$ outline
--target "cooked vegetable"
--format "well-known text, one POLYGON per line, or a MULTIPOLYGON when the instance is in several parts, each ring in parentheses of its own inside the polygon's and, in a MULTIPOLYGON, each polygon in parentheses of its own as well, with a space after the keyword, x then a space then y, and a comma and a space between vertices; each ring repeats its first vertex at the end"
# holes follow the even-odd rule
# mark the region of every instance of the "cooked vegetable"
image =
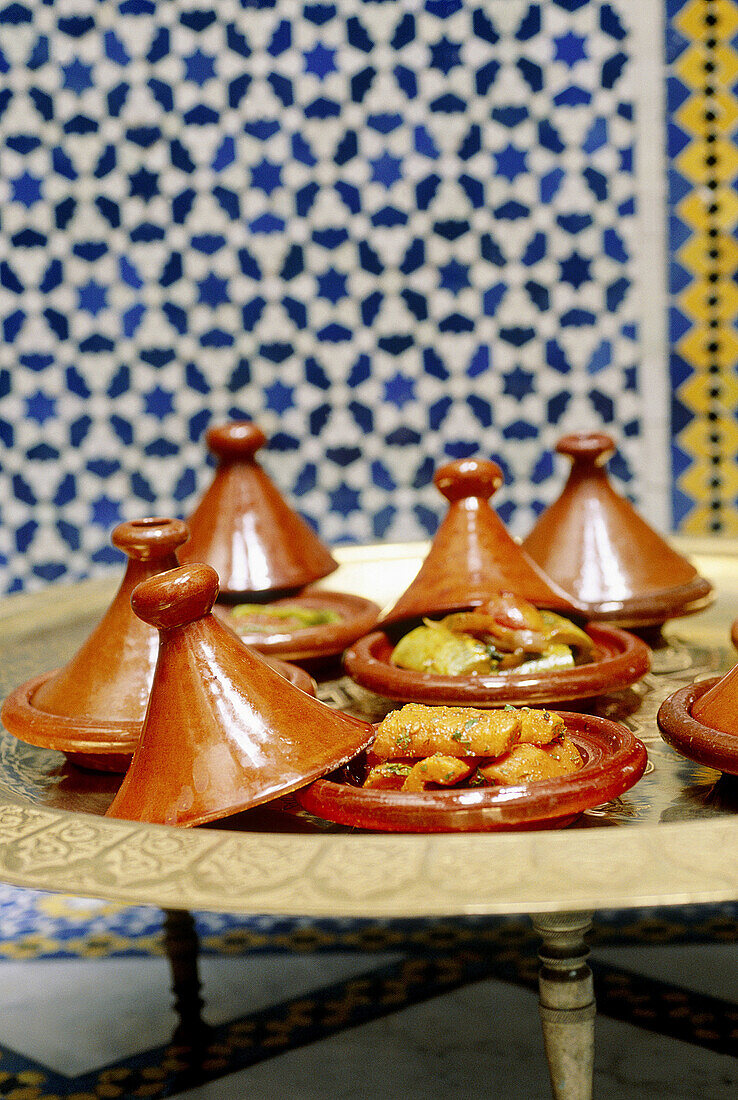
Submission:
POLYGON ((568 771, 576 770, 583 766, 583 761, 578 749, 571 739, 564 735, 563 737, 551 743, 547 747, 547 751, 550 756, 566 767, 568 771))
POLYGON ((560 715, 528 708, 496 710, 482 710, 464 707, 431 707, 420 704, 407 704, 398 710, 391 712, 379 725, 371 754, 374 759, 420 758, 440 753, 454 758, 477 757, 498 757, 521 740, 544 744, 561 735, 566 729, 560 715))
POLYGON ((581 653, 590 655, 594 647, 592 640, 586 632, 566 618, 550 611, 540 611, 546 627, 546 641, 548 645, 557 644, 563 644, 578 649, 581 653))
POLYGON ((271 633, 278 629, 287 632, 333 623, 340 620, 341 616, 335 611, 329 608, 314 608, 299 604, 264 605, 260 604, 240 604, 233 607, 230 614, 234 627, 238 632, 271 633))
POLYGON ((541 656, 527 660, 515 667, 521 671, 535 673, 562 668, 574 667, 576 662, 572 650, 569 646, 561 644, 552 644, 546 646, 541 656))
POLYGON ((490 648, 467 634, 457 633, 440 623, 427 620, 425 625, 417 627, 402 638, 394 649, 391 658, 392 663, 398 666, 419 671, 455 675, 465 675, 489 671, 491 667, 490 648))
POLYGON ((487 711, 461 707, 431 707, 419 704, 408 704, 388 715, 379 725, 375 741, 366 757, 371 766, 363 785, 368 788, 419 792, 429 788, 494 786, 525 783, 562 776, 578 770, 584 763, 576 746, 567 733, 562 716, 544 710, 506 706, 503 710, 487 711))
POLYGON ((517 744, 511 751, 492 763, 480 766, 479 773, 490 783, 496 785, 508 785, 552 778, 567 774, 581 767, 583 762, 574 743, 564 736, 557 744, 561 751, 557 753, 548 746, 543 747, 531 744, 517 744), (565 744, 566 748, 560 749, 565 744))
POLYGON ((427 620, 400 639, 389 658, 394 665, 414 671, 453 676, 487 674, 514 668, 533 672, 572 666, 591 659, 593 644, 589 636, 571 621, 553 612, 540 610, 527 601, 509 594, 500 594, 473 610, 451 613, 439 621, 427 620))
POLYGON ((413 764, 396 761, 385 761, 372 767, 363 783, 364 788, 379 789, 391 789, 400 790, 413 768, 413 764))
POLYGON ((429 784, 435 784, 441 786, 451 786, 467 778, 474 769, 472 765, 452 757, 441 754, 435 754, 416 763, 405 780, 401 789, 405 791, 421 791, 426 789, 429 784))

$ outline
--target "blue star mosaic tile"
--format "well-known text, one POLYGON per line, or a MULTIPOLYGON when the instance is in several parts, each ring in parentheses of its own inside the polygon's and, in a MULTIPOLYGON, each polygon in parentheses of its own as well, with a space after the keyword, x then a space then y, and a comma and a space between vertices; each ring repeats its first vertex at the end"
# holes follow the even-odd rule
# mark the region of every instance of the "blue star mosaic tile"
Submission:
POLYGON ((0 587, 7 591, 100 572, 118 560, 108 538, 117 521, 148 513, 186 515, 211 476, 202 441, 208 425, 234 416, 256 419, 271 438, 263 463, 279 486, 328 541, 422 538, 435 530, 444 506, 431 481, 435 464, 476 453, 500 460, 508 478, 497 503, 509 527, 522 535, 562 482, 552 445, 563 431, 605 426, 621 443, 615 471, 636 497, 642 471, 638 296, 632 293, 638 227, 634 172, 635 100, 629 3, 624 0, 487 0, 342 0, 341 4, 267 0, 54 2, 26 0, 0 6, 0 587))

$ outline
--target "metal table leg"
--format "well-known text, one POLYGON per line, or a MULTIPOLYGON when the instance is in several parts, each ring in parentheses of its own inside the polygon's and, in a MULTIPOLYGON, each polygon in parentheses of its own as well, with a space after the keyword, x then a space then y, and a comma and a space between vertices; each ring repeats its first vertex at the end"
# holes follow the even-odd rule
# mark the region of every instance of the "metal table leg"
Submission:
POLYGON ((583 937, 591 926, 592 913, 535 914, 531 919, 543 941, 539 956, 542 965, 539 971, 539 1010, 542 1023, 544 1042, 554 1100, 591 1100, 593 1084, 595 1005, 591 970, 585 961, 589 952, 583 937))
POLYGON ((174 1005, 179 1021, 172 1038, 172 1049, 176 1051, 181 1067, 177 1080, 177 1089, 186 1087, 190 1088, 208 1079, 204 1069, 213 1030, 203 1020, 201 1012, 203 1005, 198 967, 199 942, 194 920, 187 910, 164 910, 164 945, 171 969, 174 1005))

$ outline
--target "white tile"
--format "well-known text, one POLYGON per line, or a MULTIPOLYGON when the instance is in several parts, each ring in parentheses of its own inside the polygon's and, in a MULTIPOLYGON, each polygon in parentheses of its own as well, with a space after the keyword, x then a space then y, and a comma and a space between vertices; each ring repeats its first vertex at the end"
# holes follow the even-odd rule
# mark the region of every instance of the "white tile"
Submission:
MULTIPOLYGON (((479 1100, 483 1096, 511 1100, 550 1100, 550 1090, 534 993, 493 981, 485 981, 265 1062, 221 1080, 181 1093, 178 1100, 241 1100, 246 1096, 279 1100, 324 1100, 338 1096, 343 1100, 415 1100, 479 1100)), ((602 1017, 596 1024, 595 1096, 600 1100, 732 1100, 738 1091, 738 1061, 602 1017)))
MULTIPOLYGON (((173 1010, 169 964, 158 958, 110 959, 3 962, 0 968, 0 1044, 38 1061, 65 1075, 84 1073, 139 1052, 168 1043, 178 1022, 173 1010)), ((230 959, 203 957, 199 965, 206 1005, 202 1016, 213 1026, 387 963, 389 956, 345 955, 304 957, 266 956, 230 959)))

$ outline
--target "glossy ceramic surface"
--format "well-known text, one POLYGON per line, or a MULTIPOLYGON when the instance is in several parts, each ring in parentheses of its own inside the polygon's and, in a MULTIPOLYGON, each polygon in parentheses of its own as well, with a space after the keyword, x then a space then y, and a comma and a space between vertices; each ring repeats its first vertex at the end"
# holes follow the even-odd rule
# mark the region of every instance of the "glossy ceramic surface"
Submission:
POLYGON ((308 661, 341 654, 352 642, 369 632, 375 624, 380 612, 379 606, 374 602, 355 595, 316 589, 307 589, 294 597, 275 601, 268 606, 285 606, 298 605, 309 609, 328 610, 340 615, 339 621, 292 631, 265 633, 243 631, 231 607, 222 605, 215 611, 241 638, 243 642, 259 652, 282 656, 285 660, 308 661))
POLYGON ((712 690, 721 682, 721 678, 712 678, 679 688, 663 702, 658 713, 658 723, 662 736, 666 742, 689 759, 731 775, 738 775, 738 723, 734 723, 734 732, 728 732, 713 727, 697 714, 699 705, 712 690))
POLYGON ((362 788, 351 781, 349 770, 320 780, 299 792, 297 798, 303 808, 316 815, 341 824, 368 829, 406 832, 503 830, 562 826, 568 824, 584 810, 605 803, 630 789, 643 774, 647 761, 646 747, 623 726, 602 718, 564 712, 568 731, 585 761, 584 767, 570 775, 555 779, 498 788, 438 790, 415 793, 362 788))
MULTIPOLYGON (((124 903, 230 912, 369 917, 530 913, 721 901, 738 897, 738 785, 733 777, 689 760, 664 742, 655 722, 662 699, 700 676, 724 674, 736 660, 728 644, 728 627, 738 605, 738 542, 678 539, 676 543, 718 587, 716 603, 700 615, 666 625, 649 674, 631 688, 588 701, 588 711, 624 723, 648 748, 649 762, 643 777, 631 790, 603 806, 584 811, 569 829, 453 834, 373 834, 330 823, 306 814, 284 814, 279 800, 200 829, 178 829, 102 816, 120 782, 119 777, 75 769, 60 753, 28 746, 0 730, 0 880, 22 886, 100 897, 124 903)), ((61 665, 75 652, 113 596, 114 584, 100 579, 57 588, 51 605, 46 592, 13 596, 0 603, 0 693, 38 673, 45 665, 61 665)), ((342 565, 335 586, 388 603, 406 587, 428 549, 425 544, 384 544, 380 546, 340 546, 336 552, 342 565)), ((385 715, 387 702, 344 677, 319 684, 319 695, 327 704, 375 722, 385 715)))
POLYGON ((210 613, 218 592, 217 573, 207 564, 180 567, 138 585, 131 598, 134 612, 159 631, 159 653, 143 729, 126 776, 108 812, 109 816, 172 825, 194 825, 222 818, 283 795, 346 762, 370 741, 373 728, 367 723, 336 712, 292 686, 210 613))
POLYGON ((488 501, 503 483, 503 472, 495 462, 471 458, 445 464, 437 469, 433 479, 436 486, 449 503, 448 511, 432 542, 430 550, 414 580, 390 610, 381 617, 383 625, 476 605, 500 591, 512 592, 539 606, 566 612, 577 611, 576 602, 546 576, 513 539, 488 501))
POLYGON ((521 546, 553 580, 585 607, 589 616, 631 626, 659 625, 668 619, 695 612, 709 603, 711 586, 685 557, 679 554, 640 517, 628 500, 616 493, 607 477, 606 464, 616 448, 612 438, 602 433, 577 433, 560 438, 556 450, 572 459, 572 467, 561 495, 541 516, 521 546))
POLYGON ((589 697, 627 687, 640 679, 650 668, 650 650, 642 640, 627 632, 609 625, 589 623, 586 629, 595 644, 593 661, 574 667, 533 673, 515 669, 490 675, 451 676, 418 672, 397 667, 390 660, 394 643, 385 631, 375 631, 350 647, 344 655, 344 664, 349 676, 366 688, 395 701, 483 706, 550 703, 589 697))
MULTIPOLYGON (((28 680, 9 696, 3 715, 3 722, 24 727, 26 743, 63 752, 71 762, 88 769, 123 773, 127 770, 140 735, 143 721, 120 722, 113 737, 109 728, 93 721, 86 723, 79 719, 55 715, 55 728, 52 736, 48 733, 43 715, 33 703, 37 693, 56 674, 56 670, 28 680)), ((309 695, 316 696, 316 685, 309 673, 292 664, 262 653, 262 658, 292 685, 309 695)))
POLYGON ((221 596, 236 596, 270 591, 298 589, 331 573, 338 566, 329 550, 297 512, 290 507, 274 483, 255 459, 256 452, 266 443, 266 436, 258 426, 247 420, 213 427, 207 433, 205 441, 218 462, 213 481, 189 518, 190 540, 179 560, 189 563, 204 562, 214 567, 219 575, 221 596))
POLYGON ((694 718, 711 728, 730 734, 738 738, 738 664, 694 701, 691 712, 694 718))
POLYGON ((5 727, 23 740, 39 746, 108 757, 101 765, 109 767, 116 752, 130 752, 139 734, 146 709, 158 651, 157 633, 133 613, 130 603, 132 592, 139 583, 178 564, 175 552, 187 539, 187 526, 180 520, 151 517, 120 524, 112 533, 112 543, 125 552, 129 560, 119 588, 103 618, 70 661, 61 668, 24 682, 5 699, 1 714, 5 727))

